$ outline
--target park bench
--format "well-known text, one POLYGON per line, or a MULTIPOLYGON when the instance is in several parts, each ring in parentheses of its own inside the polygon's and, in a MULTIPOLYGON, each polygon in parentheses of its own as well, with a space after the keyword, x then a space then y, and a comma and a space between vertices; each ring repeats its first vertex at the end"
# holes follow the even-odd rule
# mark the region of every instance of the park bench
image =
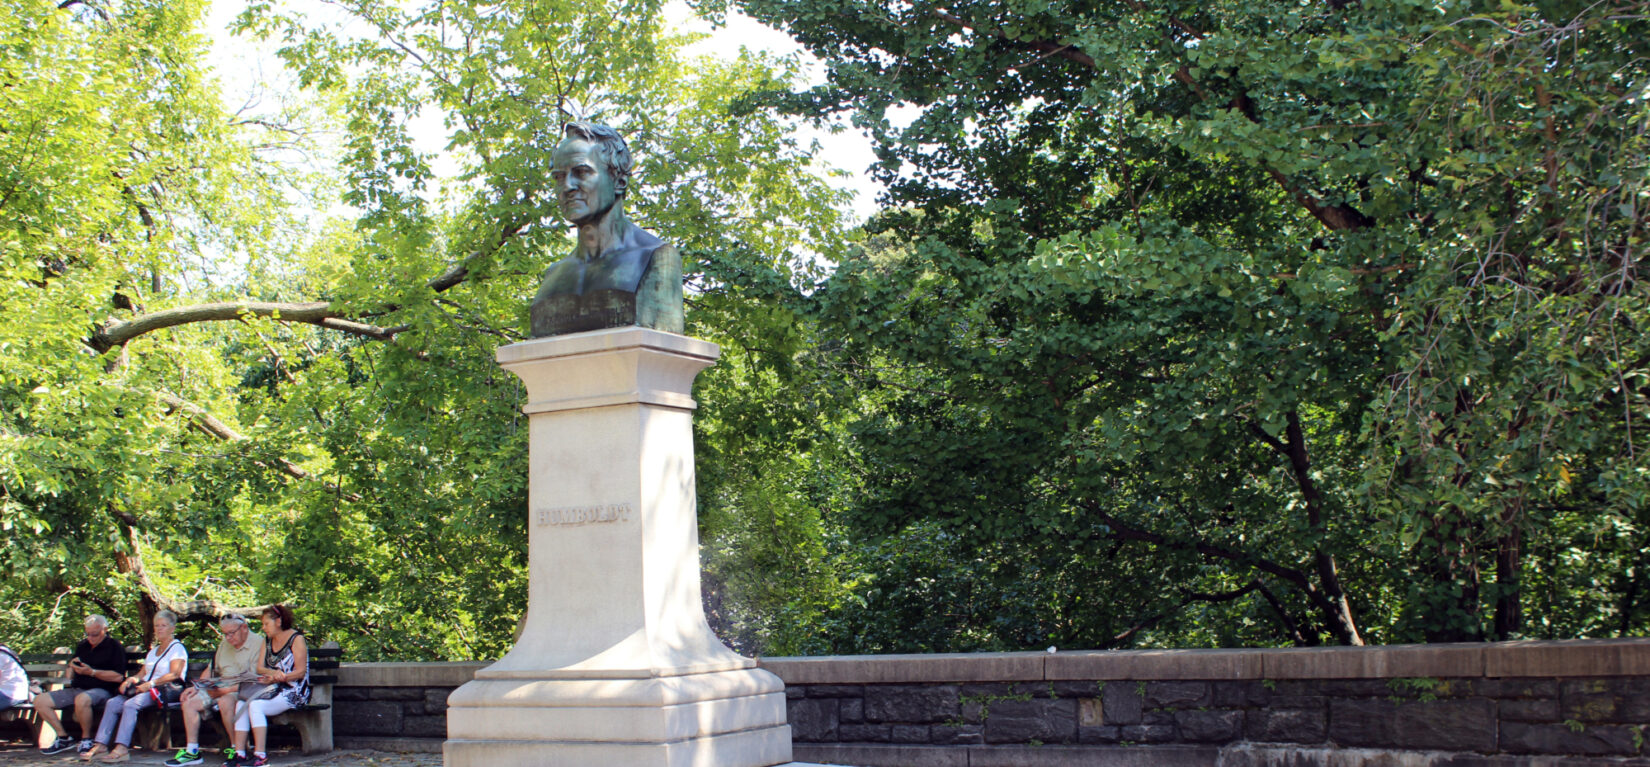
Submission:
MULTIPOLYGON (((69 681, 68 662, 74 656, 68 647, 59 647, 55 652, 47 654, 23 654, 19 656, 31 681, 39 684, 41 688, 49 691, 66 685, 69 681)), ((13 721, 20 718, 25 718, 33 737, 38 742, 41 729, 45 726, 38 717, 33 715, 32 699, 1 713, 0 721, 13 721)), ((127 675, 135 674, 141 667, 145 650, 127 647, 127 675)), ((65 714, 64 720, 72 725, 72 716, 65 714)), ((100 705, 94 717, 102 714, 100 705)))
MULTIPOLYGON (((304 754, 324 753, 333 750, 333 732, 331 712, 333 689, 337 679, 336 672, 341 663, 342 651, 336 642, 327 642, 311 648, 309 655, 311 692, 310 703, 271 718, 271 724, 291 725, 298 731, 304 754)), ((134 735, 134 744, 155 750, 172 749, 172 712, 177 712, 181 723, 181 703, 168 704, 164 713, 154 710, 144 711, 134 735)), ((50 690, 67 684, 69 677, 67 666, 73 652, 60 647, 58 653, 20 655, 31 680, 39 682, 44 689, 50 690)), ((32 713, 32 703, 25 703, 0 714, 0 721, 26 716, 36 743, 44 724, 32 713)), ((215 649, 191 651, 187 679, 196 679, 211 662, 215 649)), ((141 667, 146 650, 127 647, 128 675, 135 674, 141 667)), ((202 722, 222 723, 216 716, 209 716, 202 722)), ((64 716, 65 723, 72 725, 72 717, 64 716)), ((102 716, 101 705, 95 716, 102 716)))
MULTIPOLYGON (((336 642, 329 641, 309 650, 311 697, 309 703, 271 718, 271 724, 292 725, 299 733, 303 754, 325 753, 333 750, 333 731, 331 711, 333 688, 337 679, 336 672, 341 663, 342 651, 336 642)), ((147 716, 141 720, 133 741, 153 750, 169 750, 175 747, 172 737, 173 711, 181 724, 181 702, 167 705, 165 716, 147 716)), ((213 659, 215 650, 191 651, 187 678, 196 680, 213 659)), ((203 730, 209 726, 221 727, 221 720, 214 714, 202 719, 203 730)), ((226 743, 231 734, 225 733, 226 743)))

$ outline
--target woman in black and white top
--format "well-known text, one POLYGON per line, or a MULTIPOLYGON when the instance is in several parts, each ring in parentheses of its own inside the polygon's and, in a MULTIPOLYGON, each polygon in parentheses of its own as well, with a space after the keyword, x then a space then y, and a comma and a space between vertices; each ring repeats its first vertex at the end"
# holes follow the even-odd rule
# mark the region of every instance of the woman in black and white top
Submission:
POLYGON ((237 712, 234 737, 237 757, 226 763, 226 767, 262 767, 268 764, 266 749, 267 718, 309 703, 310 689, 307 643, 302 632, 294 627, 295 617, 290 607, 277 603, 265 609, 262 615, 262 626, 266 637, 264 656, 256 665, 259 683, 273 686, 240 706, 237 712), (245 752, 248 729, 253 733, 254 749, 250 757, 245 752))
POLYGON ((130 758, 129 748, 140 710, 177 700, 187 668, 188 653, 183 644, 174 638, 177 617, 171 611, 160 611, 153 620, 154 645, 147 652, 141 671, 121 683, 118 694, 107 701, 93 747, 80 757, 85 761, 97 756, 105 763, 124 762, 130 758), (111 743, 111 735, 114 742, 113 750, 106 754, 101 754, 111 743))

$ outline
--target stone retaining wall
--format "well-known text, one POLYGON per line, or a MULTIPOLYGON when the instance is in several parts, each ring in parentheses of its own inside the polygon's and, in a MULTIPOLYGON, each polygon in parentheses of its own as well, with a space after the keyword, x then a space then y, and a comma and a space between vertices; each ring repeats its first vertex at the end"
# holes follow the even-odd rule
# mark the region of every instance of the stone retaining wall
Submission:
MULTIPOLYGON (((1487 767, 1650 765, 1650 639, 1344 648, 1082 652, 787 658, 764 659, 762 665, 785 679, 797 760, 867 766, 948 767, 1115 765, 1259 767, 1263 765, 1363 765, 1487 767)), ((440 750, 446 695, 486 663, 347 664, 340 670, 334 721, 339 744, 440 750)))

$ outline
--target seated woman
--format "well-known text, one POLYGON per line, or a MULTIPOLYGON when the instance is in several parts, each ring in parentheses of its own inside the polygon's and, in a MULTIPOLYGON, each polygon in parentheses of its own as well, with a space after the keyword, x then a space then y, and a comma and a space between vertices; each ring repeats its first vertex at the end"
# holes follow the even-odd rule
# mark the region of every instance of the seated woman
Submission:
POLYGON ((310 698, 310 687, 307 645, 302 632, 294 628, 295 616, 290 607, 278 604, 265 609, 262 615, 262 627, 266 638, 263 658, 255 665, 259 684, 273 684, 272 688, 240 706, 237 713, 234 737, 237 757, 226 763, 226 767, 261 767, 268 764, 266 749, 268 718, 308 703, 310 698), (254 748, 250 758, 245 754, 248 729, 253 732, 254 748))
POLYGON ((179 684, 186 674, 188 653, 183 644, 174 637, 177 617, 171 611, 160 611, 153 620, 154 643, 147 653, 139 673, 122 681, 115 696, 108 700, 91 749, 80 755, 84 761, 97 756, 105 763, 124 762, 130 758, 130 743, 141 710, 177 700, 180 689, 179 684), (103 754, 111 742, 111 735, 114 743, 113 750, 103 754))

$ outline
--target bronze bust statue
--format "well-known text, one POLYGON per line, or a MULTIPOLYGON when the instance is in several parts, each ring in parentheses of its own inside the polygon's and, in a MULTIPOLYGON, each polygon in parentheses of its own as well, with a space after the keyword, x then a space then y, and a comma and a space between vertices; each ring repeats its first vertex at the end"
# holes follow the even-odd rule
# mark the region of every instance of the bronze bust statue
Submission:
POLYGON ((530 335, 535 338, 614 327, 639 326, 680 334, 684 330, 681 265, 677 249, 630 222, 622 210, 633 162, 624 140, 610 127, 577 121, 564 127, 564 139, 553 155, 552 175, 559 207, 564 217, 577 226, 577 244, 571 255, 550 265, 532 303, 530 335))

